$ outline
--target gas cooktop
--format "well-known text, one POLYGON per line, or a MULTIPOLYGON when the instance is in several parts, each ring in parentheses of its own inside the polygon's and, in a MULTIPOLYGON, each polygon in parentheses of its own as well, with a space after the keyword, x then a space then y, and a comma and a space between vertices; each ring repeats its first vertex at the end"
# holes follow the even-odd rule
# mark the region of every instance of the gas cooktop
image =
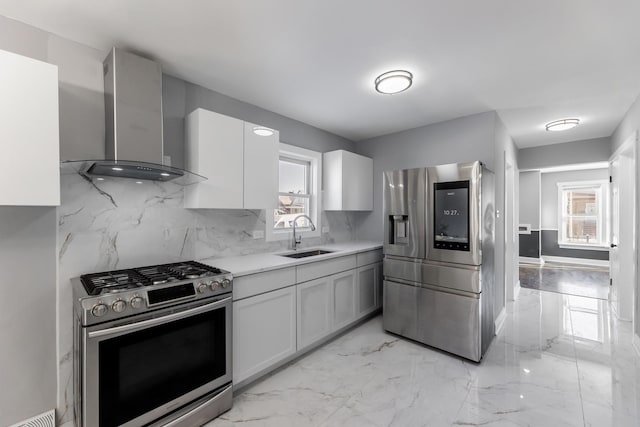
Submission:
POLYGON ((93 296, 126 291, 142 287, 156 285, 193 279, 208 278, 227 273, 227 272, 214 267, 209 266, 193 261, 188 261, 176 263, 151 266, 82 275, 80 279, 88 295, 93 296))
POLYGON ((87 274, 71 279, 74 298, 74 311, 81 320, 81 326, 87 326, 137 315, 142 315, 161 308, 173 305, 206 303, 212 299, 230 297, 233 285, 233 276, 229 272, 194 261, 181 262, 87 274))

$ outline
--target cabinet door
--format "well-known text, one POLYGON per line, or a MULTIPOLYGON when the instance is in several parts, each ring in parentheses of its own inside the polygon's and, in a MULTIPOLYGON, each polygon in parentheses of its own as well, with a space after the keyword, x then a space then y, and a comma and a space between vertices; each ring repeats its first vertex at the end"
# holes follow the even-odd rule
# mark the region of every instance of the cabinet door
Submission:
POLYGON ((204 208, 243 209, 243 142, 244 122, 240 120, 202 109, 198 109, 187 116, 185 125, 186 133, 186 165, 188 170, 206 177, 206 181, 185 188, 185 208, 204 208))
POLYGON ((279 132, 275 130, 272 136, 262 136, 254 134, 254 129, 259 126, 245 122, 244 127, 244 209, 277 209, 278 199, 279 148, 279 132))
POLYGON ((333 211, 369 211, 373 209, 373 160, 363 156, 343 150, 337 150, 323 154, 323 186, 324 192, 323 209, 333 211))
POLYGON ((332 307, 332 331, 338 330, 352 322, 356 319, 356 269, 337 274, 329 277, 331 281, 332 307))
POLYGON ((331 306, 331 281, 329 277, 325 277, 297 285, 297 316, 298 322, 297 337, 298 351, 328 335, 331 331, 331 323, 332 319, 331 306))
POLYGON ((296 286, 291 287, 244 299, 233 303, 233 380, 236 384, 265 369, 296 352, 296 286))
POLYGON ((357 317, 359 318, 368 314, 375 310, 377 301, 376 270, 376 264, 371 264, 357 269, 357 317))
POLYGON ((373 163, 372 159, 350 152, 344 152, 344 157, 342 167, 342 183, 343 187, 342 196, 342 210, 351 211, 369 211, 373 210, 373 163))
POLYGON ((2 151, 0 158, 0 205, 25 206, 54 206, 60 204, 59 122, 58 117, 58 69, 54 65, 0 50, 0 147, 2 151))

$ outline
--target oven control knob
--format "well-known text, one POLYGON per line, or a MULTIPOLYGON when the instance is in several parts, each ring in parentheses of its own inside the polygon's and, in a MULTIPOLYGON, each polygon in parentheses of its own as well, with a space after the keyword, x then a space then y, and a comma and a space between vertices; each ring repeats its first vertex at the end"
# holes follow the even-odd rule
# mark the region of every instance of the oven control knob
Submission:
POLYGON ((127 305, 125 301, 123 300, 117 300, 112 304, 112 308, 114 312, 119 313, 123 312, 126 308, 127 305))
POLYGON ((208 288, 206 283, 200 283, 197 288, 199 293, 204 293, 207 289, 208 288))
POLYGON ((132 308, 136 309, 141 308, 143 304, 143 299, 137 295, 130 300, 130 304, 132 308))
POLYGON ((91 313, 96 317, 101 317, 105 315, 107 313, 108 309, 107 305, 100 303, 95 305, 91 308, 91 313))
POLYGON ((226 289, 230 284, 231 283, 230 280, 226 279, 225 278, 222 282, 222 288, 225 288, 226 289))
POLYGON ((220 286, 220 282, 216 281, 213 281, 210 286, 211 286, 211 290, 213 291, 217 290, 220 286))

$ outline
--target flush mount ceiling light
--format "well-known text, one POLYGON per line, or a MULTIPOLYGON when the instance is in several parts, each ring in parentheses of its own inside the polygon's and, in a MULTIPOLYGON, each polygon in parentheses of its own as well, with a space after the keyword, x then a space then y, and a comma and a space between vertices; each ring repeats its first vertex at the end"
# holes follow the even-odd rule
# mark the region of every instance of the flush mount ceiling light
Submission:
POLYGON ((562 131, 574 128, 580 123, 580 120, 576 118, 569 118, 567 119, 563 119, 554 121, 546 124, 545 127, 547 131, 562 131))
POLYGON ((404 91, 412 85, 413 74, 404 70, 393 70, 382 74, 375 79, 375 88, 379 93, 388 94, 395 94, 404 91))
POLYGON ((255 134, 259 136, 271 136, 275 133, 272 129, 264 127, 257 126, 253 128, 254 135, 255 134))

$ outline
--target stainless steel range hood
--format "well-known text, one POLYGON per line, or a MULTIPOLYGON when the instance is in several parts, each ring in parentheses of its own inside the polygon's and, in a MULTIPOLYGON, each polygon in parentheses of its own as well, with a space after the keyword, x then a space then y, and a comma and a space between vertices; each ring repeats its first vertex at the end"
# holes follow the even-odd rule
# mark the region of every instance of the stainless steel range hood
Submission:
POLYGON ((87 176, 95 175, 105 177, 128 178, 138 180, 173 181, 179 184, 190 184, 207 179, 196 174, 164 164, 162 92, 162 70, 158 63, 114 47, 104 61, 104 79, 106 134, 106 147, 105 160, 72 162, 76 170, 87 176))

